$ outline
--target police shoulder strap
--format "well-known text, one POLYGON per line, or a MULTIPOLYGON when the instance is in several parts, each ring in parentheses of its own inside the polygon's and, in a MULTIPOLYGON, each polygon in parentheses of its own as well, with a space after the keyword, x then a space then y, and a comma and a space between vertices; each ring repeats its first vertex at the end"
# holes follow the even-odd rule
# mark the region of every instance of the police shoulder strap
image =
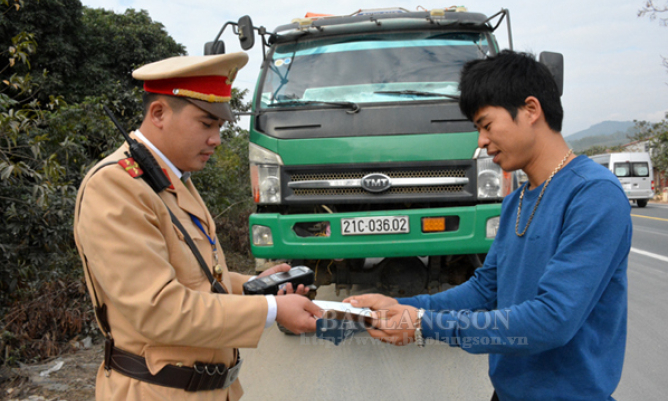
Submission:
POLYGON ((207 277, 207 278, 211 284, 211 289, 213 293, 227 294, 227 292, 220 282, 214 278, 206 263, 194 242, 179 220, 173 213, 165 203, 165 206, 169 212, 173 223, 181 232, 185 241, 190 248, 197 260, 201 268, 207 277))

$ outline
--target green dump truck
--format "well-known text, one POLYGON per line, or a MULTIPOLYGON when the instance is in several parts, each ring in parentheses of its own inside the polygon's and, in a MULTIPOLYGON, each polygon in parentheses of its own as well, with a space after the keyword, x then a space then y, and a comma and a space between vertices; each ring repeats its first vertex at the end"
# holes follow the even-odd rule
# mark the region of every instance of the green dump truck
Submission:
MULTIPOLYGON (((316 272, 316 286, 335 283, 337 292, 357 284, 377 286, 396 295, 439 290, 441 283, 461 284, 479 267, 497 232, 502 199, 519 185, 515 174, 502 171, 477 145, 477 131, 458 109, 458 79, 463 63, 497 53, 500 49, 493 34, 505 18, 511 48, 512 44, 508 11, 504 9, 491 17, 454 7, 447 9, 409 11, 402 9, 360 10, 349 15, 332 16, 308 14, 270 33, 263 27, 254 27, 248 15, 225 25, 214 41, 205 45, 205 54, 220 53, 225 46, 218 39, 226 26, 232 25, 245 51, 254 45, 256 30, 261 36, 264 59, 253 99, 250 126, 250 169, 256 212, 250 216, 251 247, 260 271, 265 260, 286 260, 312 267, 316 272)), ((542 53, 556 77, 563 80, 563 60, 558 53, 542 53)))

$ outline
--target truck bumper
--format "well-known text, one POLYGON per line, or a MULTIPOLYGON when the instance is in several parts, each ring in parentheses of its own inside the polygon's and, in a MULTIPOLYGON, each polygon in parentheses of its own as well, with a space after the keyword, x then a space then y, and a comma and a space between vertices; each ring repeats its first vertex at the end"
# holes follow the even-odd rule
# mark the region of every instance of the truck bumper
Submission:
POLYGON ((263 214, 253 213, 250 217, 251 249, 254 256, 259 258, 280 259, 338 259, 384 257, 398 257, 487 253, 494 238, 487 238, 486 233, 487 220, 500 216, 501 204, 486 204, 467 207, 403 210, 357 213, 284 215, 271 213, 263 214), (401 234, 361 235, 345 236, 341 234, 341 218, 371 217, 374 216, 409 216, 410 233, 401 234), (422 233, 422 217, 446 217, 455 216, 459 217, 459 225, 456 231, 449 231, 437 233, 422 233), (329 236, 319 236, 305 237, 297 235, 294 228, 297 223, 329 221, 330 229, 329 236), (273 244, 260 246, 253 243, 252 235, 254 226, 264 226, 271 231, 273 244))

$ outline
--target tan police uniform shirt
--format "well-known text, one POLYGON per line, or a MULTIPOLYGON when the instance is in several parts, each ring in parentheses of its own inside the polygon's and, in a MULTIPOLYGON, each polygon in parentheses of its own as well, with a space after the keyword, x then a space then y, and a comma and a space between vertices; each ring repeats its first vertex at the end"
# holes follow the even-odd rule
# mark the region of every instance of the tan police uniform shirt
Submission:
MULTIPOLYGON (((142 178, 134 178, 119 164, 99 167, 106 163, 127 158, 128 148, 125 144, 89 171, 80 187, 75 210, 74 234, 79 252, 90 273, 86 283, 92 298, 94 285, 99 301, 107 306, 109 323, 116 347, 146 358, 149 370, 154 374, 167 364, 191 366, 196 362, 234 364, 236 360, 234 348, 256 347, 265 326, 268 306, 264 296, 241 296, 242 285, 250 277, 228 272, 222 250, 218 247, 219 262, 224 266, 223 285, 230 294, 213 294, 207 279, 179 230, 173 225, 166 204, 171 209, 192 238, 209 266, 213 266, 212 245, 192 221, 190 214, 197 217, 212 238, 216 238, 215 223, 191 181, 181 182, 159 157, 155 157, 171 179, 172 187, 157 195, 142 178)), ((237 400, 244 394, 238 380, 225 390, 193 392, 149 384, 125 376, 112 370, 107 378, 102 365, 97 373, 96 400, 237 400)))

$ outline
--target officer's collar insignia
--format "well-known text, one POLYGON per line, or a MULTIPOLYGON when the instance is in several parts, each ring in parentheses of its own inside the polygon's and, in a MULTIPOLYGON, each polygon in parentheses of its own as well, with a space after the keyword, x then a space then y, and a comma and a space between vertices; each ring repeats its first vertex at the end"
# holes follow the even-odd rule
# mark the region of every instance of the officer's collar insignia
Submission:
POLYGON ((164 169, 162 169, 165 175, 170 182, 170 187, 169 185, 168 189, 175 190, 175 189, 171 181, 170 175, 169 174, 167 170, 167 169, 162 168, 164 169))
POLYGON ((118 164, 122 166, 128 174, 134 178, 142 177, 143 171, 138 164, 132 157, 124 159, 118 161, 118 164))

